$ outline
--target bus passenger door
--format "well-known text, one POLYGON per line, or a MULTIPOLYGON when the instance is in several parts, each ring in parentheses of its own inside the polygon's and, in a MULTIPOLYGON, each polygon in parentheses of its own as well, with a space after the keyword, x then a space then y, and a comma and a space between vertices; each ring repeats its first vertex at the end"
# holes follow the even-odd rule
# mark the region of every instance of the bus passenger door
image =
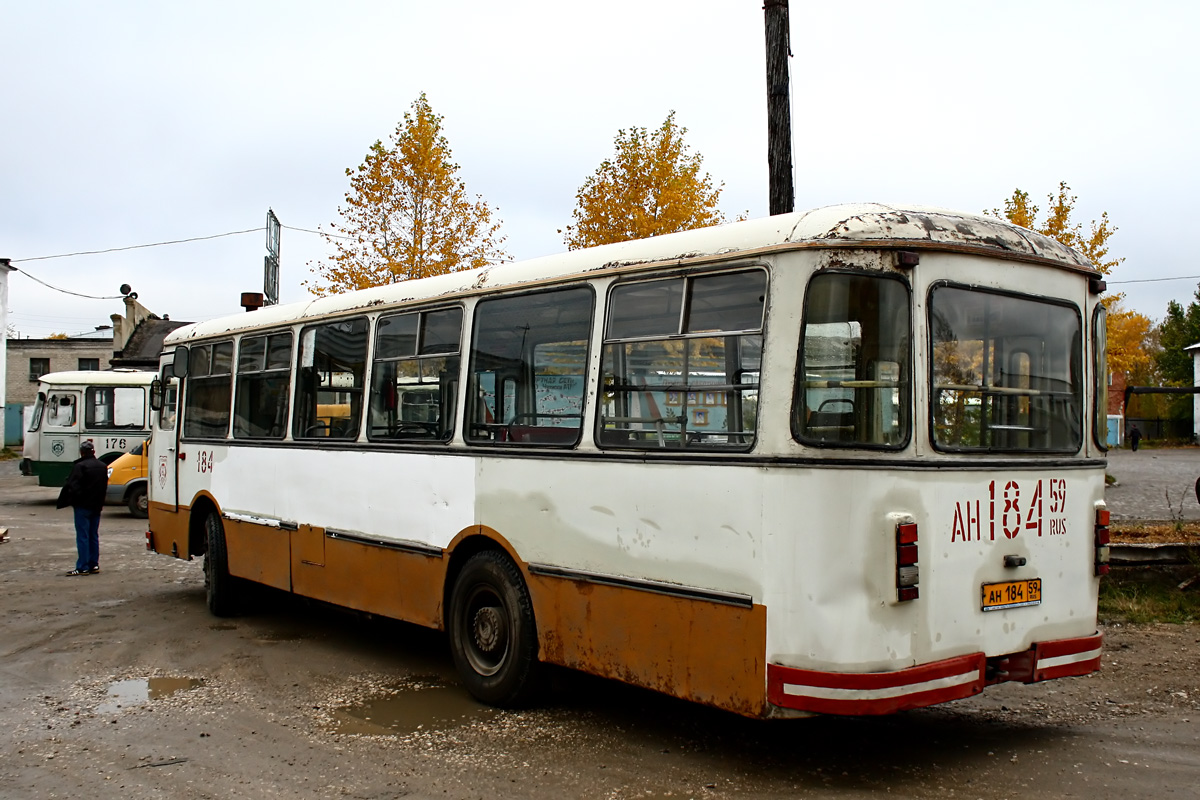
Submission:
POLYGON ((79 414, 81 397, 79 392, 58 390, 50 393, 46 403, 43 433, 41 438, 42 450, 39 456, 43 463, 38 467, 41 485, 63 485, 74 461, 79 457, 80 435, 79 414))
POLYGON ((148 465, 151 487, 151 500, 165 506, 172 512, 178 512, 178 441, 179 431, 176 423, 181 379, 171 376, 171 364, 166 362, 159 376, 162 383, 162 395, 161 406, 154 415, 154 431, 152 439, 151 460, 148 465))

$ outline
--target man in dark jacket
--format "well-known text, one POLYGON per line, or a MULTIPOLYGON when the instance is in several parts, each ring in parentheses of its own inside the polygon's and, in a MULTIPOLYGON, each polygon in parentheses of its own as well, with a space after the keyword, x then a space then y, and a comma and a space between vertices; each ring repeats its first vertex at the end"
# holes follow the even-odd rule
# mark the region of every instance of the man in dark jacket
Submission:
POLYGON ((107 466, 96 457, 94 446, 91 441, 83 441, 80 446, 80 458, 76 460, 61 492, 57 504, 58 509, 73 505, 76 532, 78 557, 75 569, 65 574, 74 576, 99 573, 99 541, 98 534, 101 511, 105 501, 108 478, 107 466))

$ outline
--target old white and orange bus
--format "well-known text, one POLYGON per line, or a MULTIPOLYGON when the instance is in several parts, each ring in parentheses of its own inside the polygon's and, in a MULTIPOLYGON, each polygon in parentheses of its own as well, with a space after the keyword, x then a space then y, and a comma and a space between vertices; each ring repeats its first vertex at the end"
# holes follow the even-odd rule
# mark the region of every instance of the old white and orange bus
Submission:
POLYGON ((1102 281, 1082 255, 1036 234, 993 219, 928 208, 859 205, 832 207, 584 250, 275 307, 180 328, 167 339, 152 446, 149 548, 185 559, 203 555, 209 607, 218 616, 236 612, 248 581, 445 631, 466 688, 485 702, 507 707, 529 701, 543 663, 562 665, 755 717, 887 713, 974 695, 994 683, 1083 675, 1099 668, 1098 576, 1107 570, 1102 281))

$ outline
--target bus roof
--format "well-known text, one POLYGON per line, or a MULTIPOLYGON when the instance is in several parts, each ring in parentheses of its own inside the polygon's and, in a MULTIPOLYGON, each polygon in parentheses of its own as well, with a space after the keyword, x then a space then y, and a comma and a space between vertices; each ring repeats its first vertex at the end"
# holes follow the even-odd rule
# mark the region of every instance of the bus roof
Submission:
POLYGON ((156 372, 125 369, 105 371, 66 371, 42 374, 38 381, 54 386, 61 386, 77 384, 96 385, 149 385, 156 376, 156 372))
POLYGON ((849 247, 933 249, 975 252, 1052 265, 1091 276, 1100 274, 1080 253, 1050 238, 995 218, 930 207, 871 204, 838 205, 573 251, 517 262, 512 262, 260 309, 252 313, 228 316, 179 328, 167 336, 164 345, 172 346, 194 338, 231 333, 317 317, 333 313, 370 310, 376 306, 453 297, 609 271, 675 264, 682 266, 791 249, 849 247))

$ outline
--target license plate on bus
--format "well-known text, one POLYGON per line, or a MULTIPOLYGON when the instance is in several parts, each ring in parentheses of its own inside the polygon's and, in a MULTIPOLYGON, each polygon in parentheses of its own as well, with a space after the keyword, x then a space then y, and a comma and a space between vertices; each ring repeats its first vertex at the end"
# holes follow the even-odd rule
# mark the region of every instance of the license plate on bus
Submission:
POLYGON ((1003 609, 1039 605, 1041 601, 1041 582, 1040 578, 987 584, 982 584, 982 611, 991 611, 1003 609))

